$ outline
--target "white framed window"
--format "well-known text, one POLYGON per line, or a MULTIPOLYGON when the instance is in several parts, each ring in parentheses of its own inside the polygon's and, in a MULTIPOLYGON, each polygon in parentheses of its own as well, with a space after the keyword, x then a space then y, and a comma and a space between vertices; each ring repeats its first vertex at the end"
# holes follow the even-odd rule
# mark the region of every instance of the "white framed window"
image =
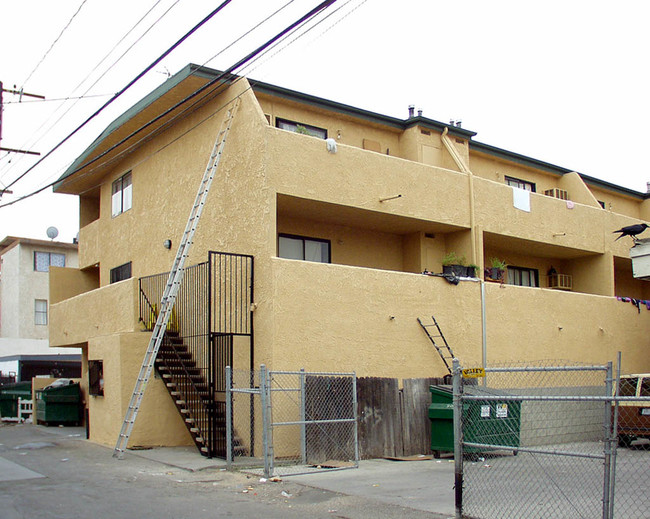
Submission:
POLYGON ((48 252, 34 251, 34 270, 40 272, 48 272, 50 266, 61 267, 65 267, 65 254, 48 252))
POLYGON ((130 171, 112 183, 112 195, 111 199, 112 213, 112 218, 132 208, 132 175, 130 171))
POLYGON ((325 263, 331 263, 330 248, 330 240, 318 239, 292 235, 280 234, 278 240, 278 256, 287 259, 293 259, 325 263))
POLYGON ((35 303, 34 321, 35 325, 48 325, 48 304, 47 300, 37 299, 36 298, 35 303))

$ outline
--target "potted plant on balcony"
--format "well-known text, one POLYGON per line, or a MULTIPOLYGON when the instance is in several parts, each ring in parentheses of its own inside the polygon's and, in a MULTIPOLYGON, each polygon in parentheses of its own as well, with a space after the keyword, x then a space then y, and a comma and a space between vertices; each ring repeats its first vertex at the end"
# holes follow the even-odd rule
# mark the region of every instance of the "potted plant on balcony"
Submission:
POLYGON ((485 275, 486 279, 489 279, 503 282, 504 278, 504 274, 507 266, 506 262, 496 257, 492 257, 490 260, 490 267, 485 269, 485 275))
POLYGON ((454 252, 450 252, 445 255, 442 262, 443 270, 443 274, 452 274, 458 277, 465 276, 467 275, 467 270, 465 264, 466 260, 464 256, 460 257, 454 252))
POLYGON ((467 274, 466 272, 467 277, 473 278, 476 277, 476 272, 479 268, 478 265, 473 264, 469 264, 466 268, 467 272, 467 274))

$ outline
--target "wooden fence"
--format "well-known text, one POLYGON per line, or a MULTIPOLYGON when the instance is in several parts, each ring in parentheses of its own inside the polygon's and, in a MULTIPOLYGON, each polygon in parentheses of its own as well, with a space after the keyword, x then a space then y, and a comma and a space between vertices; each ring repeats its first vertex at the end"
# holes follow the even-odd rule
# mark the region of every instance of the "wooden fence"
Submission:
POLYGON ((398 379, 368 377, 357 379, 357 392, 359 427, 358 432, 360 457, 364 459, 386 457, 400 457, 430 453, 431 429, 428 417, 428 407, 431 401, 429 386, 443 384, 442 378, 403 379, 403 389, 399 388, 398 379))

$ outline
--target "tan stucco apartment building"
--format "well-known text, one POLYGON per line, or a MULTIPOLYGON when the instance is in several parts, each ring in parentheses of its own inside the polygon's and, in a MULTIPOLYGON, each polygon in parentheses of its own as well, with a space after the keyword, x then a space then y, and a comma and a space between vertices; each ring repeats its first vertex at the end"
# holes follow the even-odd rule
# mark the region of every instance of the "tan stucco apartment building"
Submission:
MULTIPOLYGON (((193 98, 193 93, 218 78, 219 72, 190 64, 110 125, 61 178, 55 191, 80 196, 79 269, 58 269, 51 274, 51 344, 82 347, 92 440, 111 445, 115 442, 150 335, 147 331, 156 305, 147 287, 171 266, 214 141, 227 109, 238 96, 241 101, 194 241, 188 265, 209 262, 211 274, 204 278, 192 275, 188 293, 210 292, 205 304, 195 300, 178 309, 169 330, 190 337, 188 329, 207 314, 209 341, 226 339, 225 354, 214 366, 219 374, 226 362, 243 369, 264 364, 272 368, 356 372, 359 376, 422 377, 445 375, 446 369, 416 319, 435 315, 462 366, 517 360, 559 359, 600 364, 615 359, 617 350, 623 350, 623 372, 649 371, 650 312, 619 301, 616 296, 650 300, 648 283, 633 278, 628 237, 614 242, 616 229, 650 219, 649 195, 623 188, 550 164, 478 142, 473 131, 411 113, 403 120, 243 78, 215 82, 193 98), (478 277, 454 283, 423 272, 441 273, 444 258, 452 253, 477 266, 478 277), (484 277, 493 257, 509 265, 504 277, 494 282, 484 277), (245 320, 243 326, 220 325, 223 319, 245 320), (230 274, 216 283, 214 273, 223 273, 226 260, 230 274)), ((154 378, 149 385, 130 443, 136 445, 181 444, 193 441, 165 388, 165 378, 154 378)))

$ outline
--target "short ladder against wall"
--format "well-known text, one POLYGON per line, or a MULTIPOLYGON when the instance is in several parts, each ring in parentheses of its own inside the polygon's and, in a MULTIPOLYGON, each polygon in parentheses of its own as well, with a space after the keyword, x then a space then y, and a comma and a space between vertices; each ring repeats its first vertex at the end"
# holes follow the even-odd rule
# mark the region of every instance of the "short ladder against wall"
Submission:
POLYGON ((417 320, 431 342, 440 356, 450 375, 453 373, 452 368, 453 359, 455 358, 454 354, 446 340, 434 316, 431 316, 432 324, 425 324, 418 316, 417 320))
POLYGON ((125 451, 154 365, 183 277, 185 270, 184 266, 192 245, 192 241, 223 151, 232 122, 240 102, 238 97, 229 108, 223 120, 202 179, 165 288, 160 305, 160 309, 144 359, 125 416, 114 451, 113 456, 121 459, 125 451))

